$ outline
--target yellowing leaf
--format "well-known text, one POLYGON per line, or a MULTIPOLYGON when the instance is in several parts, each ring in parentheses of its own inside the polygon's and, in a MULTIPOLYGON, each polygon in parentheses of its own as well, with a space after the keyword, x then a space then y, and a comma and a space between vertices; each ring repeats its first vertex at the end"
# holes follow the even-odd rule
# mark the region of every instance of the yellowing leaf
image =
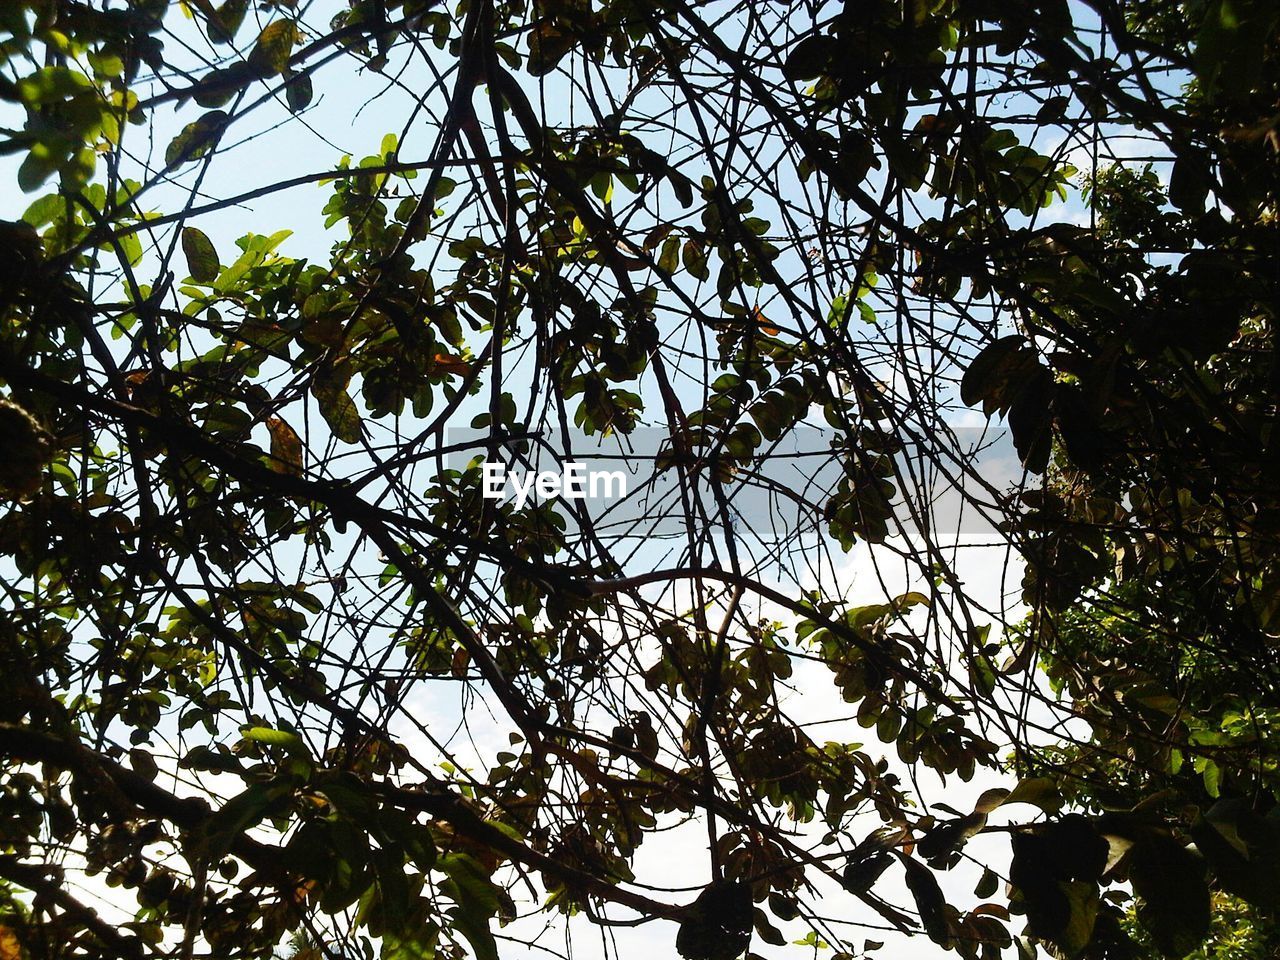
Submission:
POLYGON ((459 357, 443 353, 437 353, 434 358, 436 369, 442 372, 459 376, 465 376, 470 373, 471 365, 459 357))
POLYGON ((261 77, 279 76, 288 66, 290 57, 298 35, 296 24, 290 19, 275 20, 263 28, 248 59, 250 65, 261 77))
POLYGON ((468 651, 463 647, 459 646, 454 651, 451 662, 451 675, 457 679, 464 679, 467 674, 467 668, 470 662, 470 657, 468 651))
POLYGON ((0 960, 21 960, 22 954, 20 942, 11 927, 0 925, 0 960))
POLYGON ((279 473, 295 475, 302 474, 303 460, 302 443, 297 433, 283 419, 276 417, 269 417, 266 422, 271 440, 271 469, 279 473))
POLYGON ((207 113, 197 120, 186 125, 183 129, 170 143, 166 149, 165 159, 166 165, 174 165, 203 157, 216 143, 228 117, 224 111, 214 110, 207 113))
POLYGON ((34 495, 39 491, 43 482, 44 470, 50 459, 52 448, 49 436, 35 419, 22 407, 8 400, 0 399, 0 450, 4 450, 0 462, 0 500, 18 500, 34 495))
POLYGON ((753 316, 756 322, 759 326, 761 332, 767 336, 777 336, 780 330, 769 322, 758 306, 754 308, 753 316))

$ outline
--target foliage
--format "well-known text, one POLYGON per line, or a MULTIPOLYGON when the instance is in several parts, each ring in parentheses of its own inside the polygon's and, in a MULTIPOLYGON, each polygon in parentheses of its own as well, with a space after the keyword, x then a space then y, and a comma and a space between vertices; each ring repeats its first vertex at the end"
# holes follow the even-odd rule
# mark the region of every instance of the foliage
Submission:
POLYGON ((875 953, 889 929, 967 957, 1236 956, 1235 936, 1270 950, 1280 877, 1276 652, 1280 624, 1275 439, 1280 10, 1263 0, 883 1, 839 5, 616 0, 465 1, 17 0, 0 7, 0 145, 27 200, 0 229, 7 267, 0 277, 0 584, 0 756, 4 761, 0 849, 0 957, 294 956, 489 959, 548 945, 538 914, 607 926, 663 920, 686 960, 728 960, 792 942, 841 960, 875 953), (570 502, 497 503, 482 496, 479 450, 526 466, 570 426, 591 439, 661 435, 654 470, 674 483, 678 537, 634 536, 570 502), (1020 559, 1021 603, 983 596, 918 471, 941 476, 1020 559), (1023 476, 1013 491, 997 487, 947 421, 963 405, 1006 427, 1023 476), (836 479, 802 489, 769 483, 764 465, 819 426, 836 479), (901 562, 865 602, 850 602, 831 547, 901 562), (322 160, 367 106, 392 133, 322 160), (796 505, 795 524, 733 512, 752 489, 796 505), (697 887, 640 854, 678 835, 697 887), (949 791, 980 774, 1005 783, 958 807, 949 791), (98 910, 69 877, 108 888, 116 915, 98 910), (453 430, 470 424, 482 437, 457 461, 453 430), (972 897, 954 893, 972 863, 983 869, 972 897))

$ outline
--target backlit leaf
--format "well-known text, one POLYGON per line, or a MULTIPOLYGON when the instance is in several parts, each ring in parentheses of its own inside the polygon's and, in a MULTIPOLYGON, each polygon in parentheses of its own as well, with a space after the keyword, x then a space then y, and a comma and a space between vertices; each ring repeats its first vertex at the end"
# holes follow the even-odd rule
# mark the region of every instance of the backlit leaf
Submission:
POLYGON ((295 475, 301 475, 303 464, 303 449, 301 439, 289 424, 279 417, 269 417, 266 422, 271 440, 271 468, 277 472, 295 475))
POLYGON ((281 19, 272 22, 263 28, 248 59, 249 64, 259 76, 268 77, 282 74, 287 67, 298 35, 296 23, 289 19, 281 19))
POLYGON ((166 148, 165 161, 167 165, 175 165, 197 159, 208 153, 216 143, 226 123, 227 116, 223 111, 215 110, 207 113, 197 120, 187 124, 166 148))
POLYGON ((216 249, 205 233, 194 227, 185 227, 181 235, 181 244, 190 275, 197 282, 208 283, 216 279, 220 271, 220 265, 216 249))

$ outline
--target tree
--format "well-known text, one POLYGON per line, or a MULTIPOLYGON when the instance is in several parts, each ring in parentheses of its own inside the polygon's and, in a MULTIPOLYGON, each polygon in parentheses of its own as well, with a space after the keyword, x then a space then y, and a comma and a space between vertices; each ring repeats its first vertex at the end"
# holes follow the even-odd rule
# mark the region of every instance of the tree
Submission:
POLYGON ((0 955, 268 957, 290 941, 297 955, 494 958, 539 938, 529 913, 608 927, 662 920, 686 960, 728 960, 794 939, 842 958, 874 953, 887 928, 981 960, 1044 947, 1063 957, 1187 956, 1242 910, 1266 940, 1276 892, 1275 681, 1275 304, 1279 12, 1260 0, 790 3, 358 0, 347 3, 16 0, 2 8, 6 153, 28 198, 3 226, 0 332, 4 611, 0 626, 1 879, 23 892, 0 931, 0 955), (573 461, 573 432, 640 445, 677 507, 647 507, 631 529, 574 500, 495 501, 484 496, 482 458, 532 470, 541 454, 573 461), (1020 604, 966 585, 989 560, 958 549, 955 517, 934 507, 939 483, 996 526, 1025 574, 1020 604), (947 418, 966 404, 1005 424, 1023 476, 1006 491, 947 418), (818 435, 834 479, 804 488, 768 474, 791 440, 818 435), (831 550, 869 549, 884 584, 865 602, 850 600, 831 550), (640 857, 672 829, 685 840, 689 881, 640 857), (375 110, 384 136, 349 155, 331 146, 375 110), (959 808, 944 789, 981 771, 995 785, 959 808), (98 910, 70 878, 107 886, 120 917, 98 910), (895 750, 854 741, 853 719, 895 750), (790 511, 742 507, 755 494, 790 511), (978 863, 974 895, 956 889, 978 863))

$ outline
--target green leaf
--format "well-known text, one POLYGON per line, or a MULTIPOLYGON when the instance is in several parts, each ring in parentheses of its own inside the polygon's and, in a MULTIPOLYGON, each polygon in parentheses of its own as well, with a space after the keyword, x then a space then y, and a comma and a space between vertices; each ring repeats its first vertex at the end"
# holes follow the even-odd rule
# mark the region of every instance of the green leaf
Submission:
POLYGON ((678 268, 680 249, 680 240, 673 236, 667 238, 663 243, 658 261, 658 268, 668 274, 674 273, 678 268))
POLYGON ((1068 919, 1055 941, 1068 957, 1081 953, 1093 938, 1099 907, 1099 892, 1096 884, 1083 881, 1060 881, 1058 885, 1068 907, 1068 919))
POLYGON ((130 233, 119 237, 120 249, 130 266, 135 267, 142 261, 143 255, 142 243, 137 233, 130 233))
POLYGON ((1027 371, 1025 381, 1011 386, 1016 391, 1008 411, 1008 423, 1019 458, 1029 472, 1039 474, 1044 472, 1051 454, 1053 381, 1050 371, 1037 363, 1027 371))
POLYGON ((529 36, 529 46, 530 52, 527 69, 532 76, 544 76, 554 70, 559 61, 571 51, 576 42, 575 36, 562 31, 550 21, 543 21, 533 28, 529 36))
POLYGON ((201 745, 194 748, 184 757, 179 762, 179 767, 192 770, 239 774, 243 773, 243 766, 238 758, 232 754, 219 752, 207 746, 201 745))
POLYGON ((1067 956, 1076 956, 1092 938, 1099 907, 1098 880, 1106 864, 1109 846, 1090 820, 1078 814, 1070 814, 1060 819, 1013 835, 1011 844, 1013 855, 1008 875, 1027 916, 1028 931, 1032 936, 1053 943, 1067 956))
POLYGON ((677 952, 686 960, 732 960, 741 955, 749 943, 755 917, 749 884, 737 881, 720 880, 709 884, 699 895, 680 924, 676 940, 677 952))
POLYGON ((930 869, 907 856, 899 856, 906 871, 906 883, 915 900, 925 932, 934 942, 945 946, 950 943, 949 928, 946 915, 946 903, 938 883, 930 869))
POLYGON ((940 862, 953 853, 961 849, 970 838, 980 832, 986 824, 987 818, 984 813, 975 813, 968 816, 940 822, 925 833, 917 843, 917 851, 921 857, 937 866, 945 865, 940 862))
POLYGON ((93 148, 86 146, 74 152, 60 167, 62 188, 70 193, 77 192, 90 182, 95 171, 97 155, 93 148))
POLYGON ((1025 362, 1028 349, 1026 338, 1018 333, 998 339, 988 345, 976 355, 962 377, 960 389, 961 400, 967 407, 989 399, 1001 399, 997 406, 985 410, 989 415, 996 409, 1006 409, 1011 401, 1003 400, 1003 391, 1010 378, 1025 362))
POLYGON ((68 200, 59 194, 53 193, 40 197, 28 206, 22 217, 23 221, 34 227, 38 228, 62 219, 67 215, 68 200))
POLYGON ((1193 51, 1196 72, 1205 94, 1227 100, 1243 100, 1256 88, 1266 60, 1265 54, 1266 46, 1274 36, 1277 19, 1275 5, 1267 0, 1212 0, 1201 8, 1203 16, 1193 51))
POLYGON ((357 407, 346 389, 349 379, 330 369, 318 373, 312 384, 312 393, 317 401, 321 413, 336 437, 348 443, 357 443, 362 435, 361 419, 357 407))
POLYGON ((870 890, 875 883, 892 862, 892 856, 885 852, 871 852, 868 856, 851 859, 842 872, 842 881, 845 889, 853 893, 864 893, 870 890))
POLYGON ((17 81, 14 87, 18 99, 27 107, 62 105, 65 101, 78 99, 87 94, 97 95, 93 83, 81 73, 62 66, 47 66, 17 81))
POLYGON ((799 914, 799 908, 794 900, 777 892, 772 892, 768 898, 769 909, 780 919, 786 921, 794 920, 799 914))
POLYGON ((1048 777, 1023 779, 997 803, 998 790, 987 791, 979 799, 977 809, 982 812, 990 812, 999 806, 1017 803, 1027 803, 1038 807, 1048 813, 1056 812, 1062 805, 1062 798, 1053 779, 1048 777))
POLYGON ((1208 165, 1200 155, 1187 153, 1179 156, 1173 164, 1169 187, 1169 199, 1177 208, 1186 212, 1199 214, 1204 212, 1207 195, 1212 186, 1212 176, 1208 165))
POLYGON ((300 759, 310 761, 312 757, 303 740, 297 733, 289 731, 264 727, 253 727, 243 731, 242 736, 246 740, 283 748, 287 753, 300 759))
POLYGON ((986 814, 991 812, 1006 803, 1011 795, 1011 791, 1001 788, 994 788, 984 791, 979 797, 973 812, 986 814))
POLYGON ((409 932, 407 927, 410 916, 410 893, 404 869, 404 860, 399 849, 380 847, 370 853, 377 881, 378 903, 381 915, 381 930, 401 935, 409 932))
POLYGON ((216 44, 227 44, 232 42, 244 19, 248 6, 248 0, 225 0, 215 11, 215 15, 208 19, 207 30, 210 41, 216 44))
POLYGON ((687 208, 693 204, 693 182, 687 177, 673 169, 669 171, 667 179, 671 187, 682 207, 687 208))
POLYGON ((786 936, 771 923, 765 913, 756 907, 753 911, 755 931, 764 942, 775 946, 784 946, 788 942, 786 936))
POLYGON ((490 928, 490 918, 496 914, 499 903, 493 884, 478 863, 466 854, 455 853, 439 858, 436 867, 447 875, 448 879, 440 887, 458 905, 449 912, 454 926, 468 940, 478 960, 498 960, 497 947, 490 928))
POLYGON ((1205 857, 1219 885, 1225 890, 1265 910, 1280 910, 1280 823, 1275 814, 1264 817, 1255 812, 1248 801, 1240 799, 1219 800, 1193 825, 1192 832, 1197 848, 1205 857))
POLYGON ((999 884, 998 875, 988 868, 985 868, 981 877, 974 890, 975 897, 986 898, 993 896, 997 891, 999 884))
POLYGON ((290 79, 285 88, 286 103, 291 112, 298 113, 310 105, 313 98, 313 86, 310 74, 300 73, 290 79))
POLYGON ((1211 917, 1210 893, 1206 882, 1204 861, 1167 833, 1141 839, 1129 852, 1129 876, 1139 901, 1136 912, 1138 920, 1164 956, 1179 959, 1198 947, 1209 933, 1211 917))
POLYGON ((817 78, 829 69, 832 58, 838 51, 838 42, 835 37, 817 33, 813 33, 801 39, 792 49, 788 55, 783 68, 783 74, 788 80, 796 81, 817 78))
POLYGON ((198 105, 207 109, 220 108, 232 100, 240 90, 256 79, 254 71, 247 63, 237 62, 224 67, 216 69, 204 76, 193 93, 193 98, 198 105))
POLYGON ((220 809, 204 822, 201 833, 210 850, 217 856, 224 854, 231 846, 236 838, 262 821, 279 801, 290 792, 290 787, 286 781, 274 781, 270 783, 253 783, 241 793, 232 798, 220 809))
POLYGON ((693 240, 686 240, 683 246, 682 255, 683 264, 688 272, 697 279, 706 281, 709 277, 709 273, 707 255, 701 244, 693 240))
POLYGON ((1217 799, 1220 793, 1221 775, 1221 768, 1215 761, 1206 759, 1202 773, 1202 778, 1206 793, 1211 797, 1217 799))
POLYGON ((185 227, 181 235, 181 244, 191 278, 200 283, 208 283, 216 279, 220 271, 220 265, 216 249, 205 233, 194 227, 185 227))
POLYGON ((1036 119, 1038 123, 1047 125, 1062 119, 1070 103, 1070 98, 1065 96, 1051 96, 1045 100, 1037 112, 1036 119))
POLYGON ((17 181, 23 192, 30 192, 40 188, 51 175, 57 171, 60 162, 44 143, 36 143, 30 150, 17 171, 17 181))

